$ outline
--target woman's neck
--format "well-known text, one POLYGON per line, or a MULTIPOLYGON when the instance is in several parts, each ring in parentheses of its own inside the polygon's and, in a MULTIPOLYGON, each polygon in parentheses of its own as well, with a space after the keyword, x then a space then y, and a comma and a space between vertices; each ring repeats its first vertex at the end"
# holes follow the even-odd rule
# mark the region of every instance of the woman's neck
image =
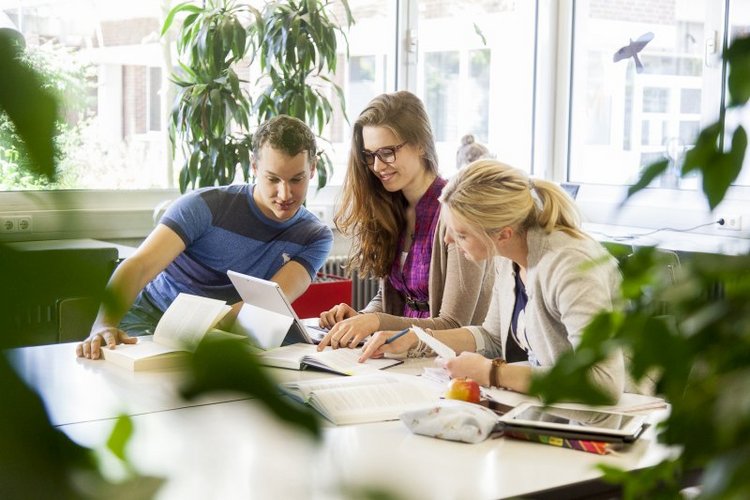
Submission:
POLYGON ((509 242, 507 242, 499 253, 503 256, 515 262, 524 272, 528 265, 528 247, 526 235, 526 232, 514 232, 509 242))
POLYGON ((402 192, 406 199, 410 208, 414 208, 419 201, 432 184, 437 176, 436 174, 426 170, 424 170, 422 175, 416 178, 408 185, 403 188, 402 192))

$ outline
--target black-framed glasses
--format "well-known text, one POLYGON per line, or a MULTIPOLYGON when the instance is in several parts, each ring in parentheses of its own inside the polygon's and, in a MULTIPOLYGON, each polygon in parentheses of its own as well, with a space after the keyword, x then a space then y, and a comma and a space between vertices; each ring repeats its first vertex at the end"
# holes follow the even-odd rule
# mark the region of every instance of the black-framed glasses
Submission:
POLYGON ((383 163, 390 164, 396 160, 396 152, 409 142, 406 141, 398 145, 384 147, 380 148, 373 152, 365 150, 361 151, 363 160, 368 167, 374 165, 376 155, 383 163))

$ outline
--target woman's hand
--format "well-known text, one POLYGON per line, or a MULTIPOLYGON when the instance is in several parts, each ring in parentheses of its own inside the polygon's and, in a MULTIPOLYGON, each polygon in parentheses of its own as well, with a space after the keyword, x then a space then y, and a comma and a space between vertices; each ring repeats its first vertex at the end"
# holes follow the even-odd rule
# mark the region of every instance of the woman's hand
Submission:
POLYGON ((459 356, 444 361, 443 365, 452 378, 470 378, 485 386, 490 386, 490 381, 489 379, 492 366, 492 360, 474 352, 462 352, 459 356))
POLYGON ((99 359, 101 356, 101 350, 103 343, 110 349, 114 349, 116 345, 120 343, 131 344, 137 343, 137 338, 128 336, 125 332, 115 327, 103 327, 95 325, 89 337, 81 343, 76 346, 76 352, 77 356, 91 359, 99 359))
POLYGON ((341 303, 320 314, 319 326, 323 328, 330 329, 339 322, 351 317, 357 316, 359 313, 346 303, 341 303))
POLYGON ((386 353, 391 354, 400 354, 408 352, 408 350, 416 346, 418 342, 418 336, 410 329, 409 332, 390 343, 386 343, 388 339, 397 334, 397 331, 380 331, 375 333, 367 342, 364 347, 361 355, 358 360, 361 363, 370 358, 382 358, 386 353))
POLYGON ((318 351, 322 350, 329 345, 335 349, 342 347, 356 348, 367 336, 369 336, 379 328, 379 320, 375 314, 359 314, 355 312, 356 315, 342 321, 335 323, 318 345, 318 351))

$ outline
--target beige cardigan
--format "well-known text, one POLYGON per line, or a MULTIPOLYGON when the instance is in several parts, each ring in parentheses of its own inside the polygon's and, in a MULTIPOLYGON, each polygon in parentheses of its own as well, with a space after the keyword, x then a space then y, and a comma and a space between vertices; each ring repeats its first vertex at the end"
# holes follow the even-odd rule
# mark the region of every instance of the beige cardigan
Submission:
MULTIPOLYGON (((576 348, 580 341, 583 329, 600 310, 612 310, 618 307, 620 276, 616 262, 600 244, 593 240, 573 238, 560 230, 546 235, 542 230, 534 229, 527 233, 527 242, 529 251, 526 284, 528 299, 526 310, 526 335, 530 347, 529 360, 533 371, 545 371, 554 364, 563 352, 576 348)), ((481 326, 470 326, 479 353, 492 358, 503 357, 515 299, 515 279, 511 260, 496 256, 495 263, 497 272, 492 306, 481 326)), ((595 384, 616 401, 623 390, 626 378, 623 354, 616 350, 610 357, 594 366, 590 375, 595 384)))
POLYGON ((392 287, 388 279, 381 279, 379 292, 361 312, 366 313, 375 313, 380 321, 379 330, 398 330, 412 325, 439 330, 456 328, 469 325, 482 323, 490 305, 495 273, 493 261, 478 262, 468 261, 455 244, 447 245, 444 240, 446 229, 441 219, 435 232, 432 250, 428 289, 431 318, 407 318, 402 316, 405 304, 404 297, 392 287))

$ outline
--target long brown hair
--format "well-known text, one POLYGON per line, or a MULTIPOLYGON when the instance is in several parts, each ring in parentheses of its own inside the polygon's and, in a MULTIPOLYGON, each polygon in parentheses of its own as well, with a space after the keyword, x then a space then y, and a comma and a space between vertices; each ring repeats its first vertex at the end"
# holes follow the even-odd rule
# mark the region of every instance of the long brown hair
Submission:
POLYGON ((393 93, 382 94, 374 98, 360 114, 354 124, 346 177, 340 202, 333 222, 342 234, 353 237, 349 260, 349 269, 355 269, 365 276, 383 277, 387 275, 396 256, 399 237, 406 223, 405 213, 407 201, 401 192, 388 192, 366 164, 361 153, 364 148, 362 131, 365 126, 383 127, 389 130, 402 142, 421 147, 424 153, 421 159, 425 169, 437 175, 438 171, 436 150, 428 115, 420 99, 408 91, 401 91, 393 93))
POLYGON ((451 214, 475 229, 479 235, 489 235, 504 227, 512 227, 519 231, 525 231, 532 228, 540 228, 548 233, 558 230, 577 238, 588 238, 580 226, 580 212, 571 198, 555 183, 540 179, 531 179, 522 171, 492 159, 476 160, 455 174, 444 188, 440 198, 441 203, 450 210, 451 214))

